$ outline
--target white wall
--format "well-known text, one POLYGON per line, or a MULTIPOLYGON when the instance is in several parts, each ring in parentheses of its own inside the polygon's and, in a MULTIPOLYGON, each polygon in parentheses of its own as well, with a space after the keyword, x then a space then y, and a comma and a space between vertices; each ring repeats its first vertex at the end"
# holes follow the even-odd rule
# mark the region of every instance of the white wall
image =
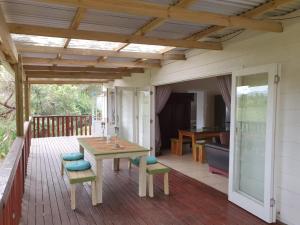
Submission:
POLYGON ((169 63, 159 70, 152 71, 151 76, 151 85, 158 85, 224 74, 229 74, 233 71, 246 67, 254 66, 273 63, 278 63, 282 65, 282 76, 280 84, 279 105, 279 111, 278 125, 280 131, 276 159, 279 170, 276 177, 278 182, 277 187, 277 205, 278 217, 281 221, 290 225, 300 225, 300 131, 300 19, 297 19, 284 24, 285 30, 283 33, 255 33, 245 32, 240 36, 224 44, 224 51, 193 51, 189 53, 190 57, 185 61, 178 61, 173 63, 169 63))
POLYGON ((300 163, 300 128, 300 19, 296 19, 284 24, 284 33, 263 33, 245 32, 241 35, 225 43, 223 51, 202 51, 196 50, 189 52, 187 61, 179 61, 164 65, 161 69, 157 69, 150 71, 151 80, 147 81, 146 77, 137 80, 133 79, 114 83, 125 85, 158 85, 219 75, 229 74, 244 67, 248 67, 273 63, 278 63, 282 65, 282 76, 280 84, 278 125, 280 131, 278 136, 279 142, 277 149, 276 160, 278 168, 277 179, 277 205, 278 217, 281 221, 290 225, 300 225, 300 163))

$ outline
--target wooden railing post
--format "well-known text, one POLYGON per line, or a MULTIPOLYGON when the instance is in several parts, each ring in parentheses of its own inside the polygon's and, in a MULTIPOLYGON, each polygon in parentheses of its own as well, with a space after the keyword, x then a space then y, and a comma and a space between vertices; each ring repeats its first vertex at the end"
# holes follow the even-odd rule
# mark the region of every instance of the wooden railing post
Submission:
POLYGON ((19 137, 24 135, 24 121, 23 102, 23 76, 24 74, 22 64, 22 58, 19 54, 18 59, 18 63, 14 65, 15 75, 15 86, 16 106, 16 132, 19 137))
POLYGON ((25 120, 28 121, 29 121, 30 113, 30 99, 31 91, 31 87, 29 83, 27 77, 26 80, 24 84, 24 102, 25 116, 25 120))
POLYGON ((69 136, 70 135, 69 130, 69 116, 66 116, 66 136, 69 136))

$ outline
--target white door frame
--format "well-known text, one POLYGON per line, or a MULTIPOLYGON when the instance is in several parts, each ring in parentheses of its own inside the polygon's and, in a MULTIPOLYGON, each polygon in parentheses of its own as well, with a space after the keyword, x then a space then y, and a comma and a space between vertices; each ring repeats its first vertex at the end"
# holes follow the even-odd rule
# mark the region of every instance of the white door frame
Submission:
POLYGON ((278 86, 275 82, 276 76, 280 74, 279 65, 275 64, 269 64, 255 67, 247 68, 241 70, 233 73, 232 78, 232 89, 231 110, 231 114, 230 157, 229 180, 229 189, 228 196, 229 200, 267 222, 271 223, 276 221, 276 201, 274 177, 276 171, 275 168, 275 142, 276 128, 277 98, 278 86), (268 94, 269 92, 268 100, 267 117, 266 150, 265 161, 265 181, 264 188, 265 192, 264 197, 264 203, 262 204, 250 199, 250 198, 235 191, 234 177, 234 173, 238 170, 235 166, 234 159, 235 156, 234 147, 236 131, 235 126, 236 87, 236 76, 244 76, 254 74, 258 74, 260 73, 268 73, 269 77, 268 84, 268 94))

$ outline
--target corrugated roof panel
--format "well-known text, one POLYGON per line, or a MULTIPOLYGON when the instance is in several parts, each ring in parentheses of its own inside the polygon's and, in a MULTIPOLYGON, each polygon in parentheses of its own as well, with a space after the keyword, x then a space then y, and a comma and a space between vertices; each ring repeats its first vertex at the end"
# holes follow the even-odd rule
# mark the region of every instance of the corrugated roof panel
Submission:
POLYGON ((79 29, 86 30, 117 33, 126 34, 131 34, 141 27, 151 19, 150 17, 145 17, 129 15, 125 14, 115 13, 100 11, 92 10, 88 10, 86 16, 81 23, 79 29))
POLYGON ((19 0, 20 1, 12 0, 7 0, 0 2, 5 12, 7 22, 14 23, 21 23, 33 25, 48 26, 54 27, 65 28, 69 27, 71 21, 77 9, 73 7, 67 7, 59 5, 47 4, 42 3, 28 0, 29 1, 19 0))
POLYGON ((173 5, 179 1, 177 0, 145 0, 145 2, 157 4, 166 5, 164 6, 173 5))
POLYGON ((263 3, 268 2, 265 0, 200 0, 186 8, 188 9, 196 11, 204 11, 226 15, 237 15, 243 12, 253 8, 263 3))

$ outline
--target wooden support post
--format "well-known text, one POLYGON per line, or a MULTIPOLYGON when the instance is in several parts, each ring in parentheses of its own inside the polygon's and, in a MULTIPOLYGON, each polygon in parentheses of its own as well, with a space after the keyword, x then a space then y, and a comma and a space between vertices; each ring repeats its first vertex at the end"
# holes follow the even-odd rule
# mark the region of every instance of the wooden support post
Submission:
POLYGON ((24 102, 25 116, 25 120, 28 121, 29 121, 30 113, 30 101, 31 91, 31 87, 29 83, 28 82, 27 77, 26 80, 24 84, 24 102))
POLYGON ((20 137, 24 136, 24 121, 23 102, 23 76, 22 59, 20 55, 18 57, 18 63, 14 65, 15 75, 15 85, 16 105, 16 130, 17 136, 21 136, 20 137))

